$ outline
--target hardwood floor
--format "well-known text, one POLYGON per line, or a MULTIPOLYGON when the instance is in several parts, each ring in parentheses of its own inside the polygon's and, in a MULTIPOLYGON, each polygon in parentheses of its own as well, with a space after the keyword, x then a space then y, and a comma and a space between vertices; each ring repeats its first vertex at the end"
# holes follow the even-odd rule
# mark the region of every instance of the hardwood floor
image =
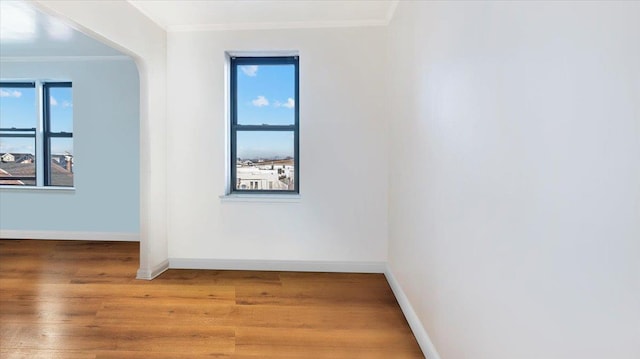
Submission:
POLYGON ((153 281, 142 281, 134 279, 138 264, 138 244, 124 242, 45 241, 0 240, 0 358, 192 358, 208 357, 223 358, 424 358, 383 275, 377 274, 305 273, 294 272, 169 270, 153 281))

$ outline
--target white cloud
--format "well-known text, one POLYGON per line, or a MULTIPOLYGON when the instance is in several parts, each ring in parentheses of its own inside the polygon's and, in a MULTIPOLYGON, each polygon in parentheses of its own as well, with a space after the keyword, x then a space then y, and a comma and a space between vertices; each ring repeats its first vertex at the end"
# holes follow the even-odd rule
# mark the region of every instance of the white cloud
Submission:
POLYGON ((18 98, 22 96, 22 94, 20 91, 16 90, 10 91, 2 89, 0 89, 0 97, 9 97, 18 98))
POLYGON ((73 106, 73 104, 71 102, 67 101, 63 101, 62 106, 64 108, 74 107, 73 106))
POLYGON ((57 100, 52 96, 50 96, 50 105, 53 106, 57 106, 58 104, 57 100))
POLYGON ((246 75, 250 77, 254 77, 257 76, 258 66, 256 65, 248 65, 246 66, 240 66, 241 71, 246 75))
POLYGON ((257 107, 269 106, 269 101, 263 96, 258 96, 256 99, 252 100, 252 104, 257 107))
POLYGON ((291 108, 290 109, 295 107, 295 103, 294 99, 290 98, 288 98, 287 102, 281 105, 284 107, 289 108, 291 108))
POLYGON ((277 108, 282 107, 290 108, 290 109, 295 107, 295 103, 294 99, 290 98, 288 98, 287 102, 283 103, 279 101, 275 101, 273 104, 273 106, 277 108))

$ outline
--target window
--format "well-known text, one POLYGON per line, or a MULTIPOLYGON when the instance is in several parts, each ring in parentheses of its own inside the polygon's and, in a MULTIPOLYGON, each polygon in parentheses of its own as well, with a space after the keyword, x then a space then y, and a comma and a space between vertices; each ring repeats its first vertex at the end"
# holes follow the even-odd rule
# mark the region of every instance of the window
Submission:
POLYGON ((0 185, 36 185, 36 166, 35 161, 37 117, 37 100, 35 83, 0 83, 0 185))
POLYGON ((44 186, 73 187, 74 180, 73 169, 74 160, 73 153, 73 131, 72 90, 70 82, 0 82, 0 185, 19 186, 44 186))
POLYGON ((292 57, 231 57, 230 66, 231 160, 231 192, 242 193, 299 193, 299 123, 298 94, 299 83, 298 56, 292 57))
POLYGON ((54 186, 73 187, 73 136, 72 99, 71 83, 67 82, 65 83, 50 83, 44 84, 44 113, 43 134, 45 166, 44 167, 44 183, 48 186, 54 186))

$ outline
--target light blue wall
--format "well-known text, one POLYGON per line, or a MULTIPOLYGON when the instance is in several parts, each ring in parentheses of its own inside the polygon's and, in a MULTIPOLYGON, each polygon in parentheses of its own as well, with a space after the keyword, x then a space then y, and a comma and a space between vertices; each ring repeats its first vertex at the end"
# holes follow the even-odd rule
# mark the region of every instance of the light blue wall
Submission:
POLYGON ((0 79, 42 79, 69 80, 73 82, 74 135, 74 152, 75 192, 16 189, 0 189, 0 230, 104 232, 115 233, 139 233, 139 83, 138 72, 134 62, 129 59, 105 60, 38 62, 0 62, 0 79))

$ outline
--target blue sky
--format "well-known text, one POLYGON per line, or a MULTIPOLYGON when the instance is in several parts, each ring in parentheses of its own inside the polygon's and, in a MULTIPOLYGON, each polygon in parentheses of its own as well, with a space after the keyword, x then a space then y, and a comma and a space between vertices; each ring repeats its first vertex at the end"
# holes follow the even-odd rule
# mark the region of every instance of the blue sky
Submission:
MULTIPOLYGON (((237 87, 238 91, 237 98, 238 124, 243 125, 293 125, 295 120, 295 65, 261 65, 259 66, 240 66, 237 75, 237 87)), ((256 158, 261 157, 266 158, 294 156, 293 132, 239 132, 237 136, 237 150, 239 158, 256 158)))
MULTIPOLYGON (((32 88, 13 88, 1 87, 0 92, 0 128, 35 128, 38 117, 36 103, 36 90, 32 88)), ((73 113, 72 88, 50 88, 50 95, 52 132, 73 132, 73 113)), ((31 138, 0 138, 0 152, 21 153, 30 153, 35 154, 35 141, 31 138)), ((73 154, 73 139, 52 139, 52 154, 60 154, 67 152, 73 154)))

